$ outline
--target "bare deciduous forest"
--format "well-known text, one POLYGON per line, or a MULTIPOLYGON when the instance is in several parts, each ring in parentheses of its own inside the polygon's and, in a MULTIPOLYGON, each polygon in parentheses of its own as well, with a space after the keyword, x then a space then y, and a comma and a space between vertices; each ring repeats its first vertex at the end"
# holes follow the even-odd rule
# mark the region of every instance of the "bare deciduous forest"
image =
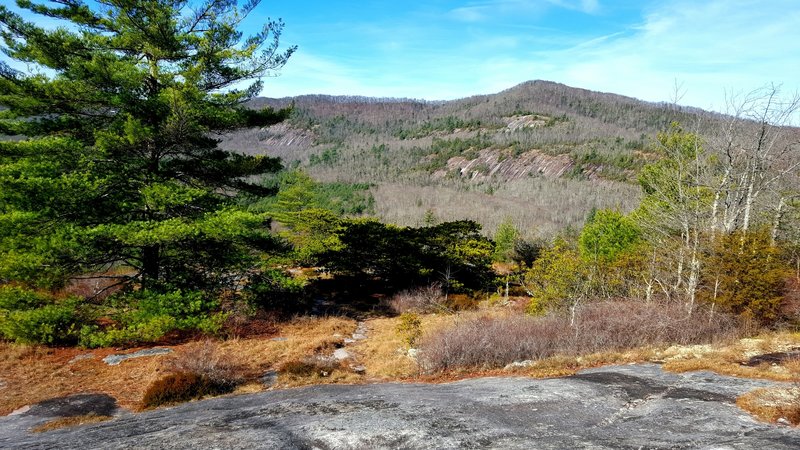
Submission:
POLYGON ((371 184, 375 203, 374 214, 386 222, 416 226, 429 214, 442 221, 470 218, 481 223, 489 235, 508 217, 527 237, 550 236, 566 226, 579 227, 591 209, 613 208, 627 213, 638 204, 640 193, 636 178, 639 167, 656 159, 653 136, 674 121, 692 126, 709 135, 727 122, 721 114, 667 104, 655 104, 617 95, 594 92, 545 81, 530 81, 494 95, 485 95, 445 102, 315 95, 281 99, 254 98, 249 107, 294 108, 288 121, 267 128, 245 130, 224 137, 223 148, 279 157, 290 166, 298 166, 318 180, 371 184))

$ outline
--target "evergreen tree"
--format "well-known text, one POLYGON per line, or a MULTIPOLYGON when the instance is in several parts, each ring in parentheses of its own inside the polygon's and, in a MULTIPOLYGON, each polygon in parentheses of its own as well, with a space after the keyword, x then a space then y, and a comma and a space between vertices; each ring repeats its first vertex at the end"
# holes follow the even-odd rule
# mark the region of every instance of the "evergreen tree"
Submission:
POLYGON ((248 110, 243 104, 261 91, 261 79, 283 66, 295 48, 279 49, 282 21, 268 21, 257 34, 244 38, 239 26, 260 1, 250 0, 240 8, 235 0, 99 0, 90 4, 80 0, 58 0, 43 4, 19 0, 16 5, 40 17, 59 20, 63 27, 45 28, 6 7, 0 5, 0 35, 4 54, 30 68, 22 72, 0 62, 0 133, 22 137, 0 142, 0 282, 14 280, 41 286, 55 286, 71 276, 122 266, 131 268, 122 281, 165 292, 192 289, 215 290, 233 281, 252 261, 255 251, 272 248, 267 217, 237 207, 240 196, 269 194, 253 177, 280 169, 279 160, 219 150, 215 136, 242 127, 266 125, 284 119, 286 111, 248 110))

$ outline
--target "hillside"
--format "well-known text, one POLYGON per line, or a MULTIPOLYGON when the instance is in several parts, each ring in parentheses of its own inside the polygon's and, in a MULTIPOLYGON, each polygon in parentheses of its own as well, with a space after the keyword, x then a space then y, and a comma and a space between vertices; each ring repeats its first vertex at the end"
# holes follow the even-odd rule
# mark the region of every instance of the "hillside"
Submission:
POLYGON ((253 129, 225 137, 223 146, 228 149, 281 157, 286 165, 297 165, 318 180, 371 184, 376 204, 374 213, 382 219, 404 225, 419 225, 427 213, 439 220, 474 219, 490 234, 508 216, 526 235, 547 234, 566 226, 580 226, 588 210, 609 207, 627 211, 638 203, 637 169, 655 157, 651 152, 651 137, 674 121, 690 124, 717 120, 715 115, 697 109, 650 103, 623 96, 589 91, 546 81, 530 81, 496 94, 443 102, 312 95, 278 99, 258 98, 250 106, 279 108, 294 105, 295 109, 289 121, 262 129, 253 129))

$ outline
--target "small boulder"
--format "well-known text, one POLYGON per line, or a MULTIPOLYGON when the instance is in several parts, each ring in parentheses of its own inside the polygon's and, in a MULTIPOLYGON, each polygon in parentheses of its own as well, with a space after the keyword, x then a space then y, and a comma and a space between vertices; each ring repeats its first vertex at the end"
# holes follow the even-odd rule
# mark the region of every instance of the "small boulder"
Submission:
POLYGON ((340 361, 348 359, 352 357, 350 353, 346 350, 344 348, 340 348, 336 350, 335 350, 333 354, 333 356, 335 359, 340 361))
POLYGON ((269 370, 262 375, 259 379, 263 386, 267 388, 273 387, 277 383, 278 377, 278 372, 274 370, 269 370))
POLYGON ((141 357, 162 355, 171 353, 173 349, 161 347, 156 347, 154 348, 146 349, 127 354, 112 354, 102 359, 107 364, 112 366, 117 365, 126 360, 141 357))
POLYGON ((531 367, 534 363, 533 361, 529 360, 525 360, 521 361, 515 361, 505 366, 503 370, 506 371, 512 371, 514 370, 527 368, 531 367))

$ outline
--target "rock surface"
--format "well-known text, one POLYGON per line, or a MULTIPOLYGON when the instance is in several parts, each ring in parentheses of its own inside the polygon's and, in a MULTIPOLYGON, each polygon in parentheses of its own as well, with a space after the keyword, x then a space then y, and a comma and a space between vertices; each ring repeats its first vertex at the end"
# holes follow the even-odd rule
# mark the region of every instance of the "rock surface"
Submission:
POLYGON ((340 361, 344 360, 349 359, 352 357, 350 353, 346 350, 343 348, 339 348, 334 351, 333 356, 335 359, 340 361))
POLYGON ((775 383, 726 377, 706 372, 668 374, 655 364, 603 367, 561 379, 483 378, 436 385, 423 384, 325 385, 211 399, 153 411, 119 417, 107 422, 38 434, 22 431, 21 422, 34 427, 35 417, 28 415, 0 418, 0 448, 166 448, 173 449, 220 448, 240 449, 251 448, 425 448, 645 448, 800 449, 800 430, 757 422, 733 404, 736 397, 749 390, 775 383))
POLYGON ((113 366, 118 365, 124 361, 130 359, 142 357, 162 355, 167 354, 172 352, 172 349, 168 348, 154 347, 156 348, 145 349, 126 354, 115 354, 107 356, 102 360, 107 364, 113 366))

